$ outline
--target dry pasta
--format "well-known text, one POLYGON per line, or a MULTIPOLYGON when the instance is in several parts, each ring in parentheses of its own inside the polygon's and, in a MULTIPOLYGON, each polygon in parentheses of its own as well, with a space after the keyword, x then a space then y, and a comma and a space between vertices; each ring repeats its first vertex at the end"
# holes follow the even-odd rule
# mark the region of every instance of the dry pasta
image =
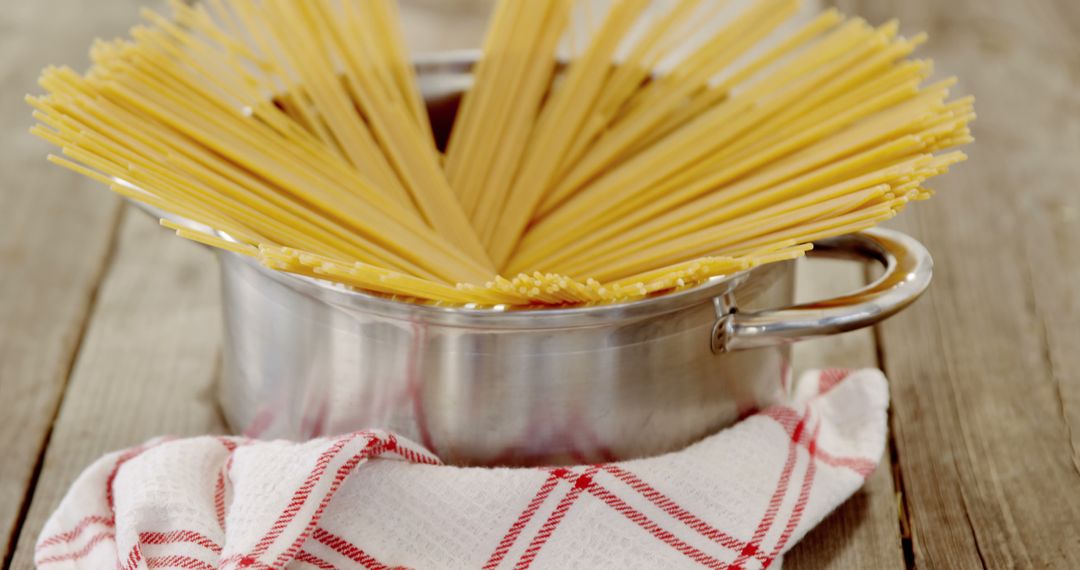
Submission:
POLYGON ((47 67, 39 80, 46 94, 27 97, 38 123, 30 130, 61 149, 50 161, 101 182, 120 195, 174 214, 212 232, 162 220, 181 237, 256 259, 267 267, 407 301, 454 306, 519 308, 624 302, 690 287, 709 279, 801 256, 818 240, 872 227, 933 194, 925 183, 965 158, 956 148, 971 141, 972 98, 950 98, 953 79, 929 83, 932 62, 910 57, 926 36, 903 37, 896 21, 875 27, 830 9, 788 34, 778 31, 797 12, 798 0, 613 0, 601 8, 589 0, 497 1, 471 88, 464 93, 445 153, 440 153, 405 44, 394 0, 211 0, 193 5, 173 0, 171 18, 146 10, 128 39, 97 42, 91 49, 92 66, 84 75, 63 67, 47 67))

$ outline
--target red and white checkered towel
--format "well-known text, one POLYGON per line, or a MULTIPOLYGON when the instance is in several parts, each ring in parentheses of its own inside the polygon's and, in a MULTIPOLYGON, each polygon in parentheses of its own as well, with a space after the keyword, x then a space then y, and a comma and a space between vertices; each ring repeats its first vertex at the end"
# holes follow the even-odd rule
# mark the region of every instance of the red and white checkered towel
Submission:
POLYGON ((80 568, 231 568, 608 568, 777 568, 784 552, 863 484, 884 453, 888 388, 880 371, 830 371, 804 374, 789 405, 774 406, 681 451, 657 457, 611 464, 553 468, 492 469, 447 467, 422 447, 384 432, 368 431, 298 443, 225 437, 160 440, 101 458, 82 474, 46 525, 36 551, 36 563, 43 569, 80 568))

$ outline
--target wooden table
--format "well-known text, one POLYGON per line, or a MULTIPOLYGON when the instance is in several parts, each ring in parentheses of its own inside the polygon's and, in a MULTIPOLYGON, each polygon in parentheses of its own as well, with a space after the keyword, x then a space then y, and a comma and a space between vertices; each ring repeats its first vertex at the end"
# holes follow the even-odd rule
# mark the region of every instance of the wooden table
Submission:
MULTIPOLYGON (((904 568, 1035 567, 1080 568, 1080 286, 1080 51, 1080 3, 1073 0, 865 0, 840 3, 876 22, 899 15, 907 31, 927 30, 933 39, 923 53, 935 58, 941 70, 962 75, 961 89, 977 94, 980 116, 971 161, 938 183, 939 197, 906 213, 898 225, 922 239, 937 259, 937 273, 931 291, 912 308, 880 328, 800 347, 799 363, 882 367, 893 382, 890 452, 864 489, 810 534, 788 557, 788 568, 904 568)), ((6 537, 4 567, 30 568, 34 541, 45 519, 79 471, 99 455, 161 434, 188 435, 225 430, 212 396, 221 340, 216 268, 208 252, 176 238, 90 182, 45 163, 46 147, 26 134, 30 113, 20 100, 45 64, 67 62, 81 68, 92 37, 118 35, 135 21, 139 2, 130 0, 8 2, 0 14, 0 177, 0 537, 6 537)), ((467 45, 477 36, 475 15, 457 11, 452 22, 416 9, 408 11, 419 47, 467 45)), ((824 294, 861 281, 861 268, 830 266, 807 274, 803 294, 824 294)))

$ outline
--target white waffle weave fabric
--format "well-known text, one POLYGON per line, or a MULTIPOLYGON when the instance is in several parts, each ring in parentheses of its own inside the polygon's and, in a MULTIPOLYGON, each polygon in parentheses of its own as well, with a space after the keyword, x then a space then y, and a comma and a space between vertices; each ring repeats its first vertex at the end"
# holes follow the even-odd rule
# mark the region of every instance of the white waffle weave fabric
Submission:
POLYGON ((100 458, 80 476, 47 524, 37 547, 36 562, 42 569, 391 568, 746 568, 779 567, 783 553, 860 487, 879 462, 885 448, 887 383, 879 371, 826 370, 804 374, 790 402, 764 410, 680 452, 628 462, 555 468, 492 469, 447 467, 419 445, 380 431, 365 431, 300 443, 225 437, 157 440, 100 458))

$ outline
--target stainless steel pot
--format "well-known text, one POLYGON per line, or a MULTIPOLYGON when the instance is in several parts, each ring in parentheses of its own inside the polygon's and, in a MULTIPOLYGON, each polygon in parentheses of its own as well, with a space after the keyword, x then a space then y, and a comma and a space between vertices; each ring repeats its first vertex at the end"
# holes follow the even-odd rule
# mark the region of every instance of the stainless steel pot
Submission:
POLYGON ((925 289, 931 276, 931 257, 915 240, 896 232, 875 230, 818 243, 816 253, 861 255, 885 262, 886 274, 869 288, 848 296, 807 305, 771 310, 791 305, 794 281, 793 262, 765 266, 674 294, 626 304, 570 309, 501 312, 422 306, 388 300, 298 276, 267 270, 247 257, 221 252, 226 340, 220 400, 230 427, 255 436, 299 439, 369 427, 387 428, 424 444, 448 461, 465 464, 548 464, 630 458, 674 450, 719 429, 750 410, 776 401, 788 389, 787 342, 869 326, 903 308, 925 289))
MULTIPOLYGON (((877 260, 885 265, 884 275, 867 288, 841 298, 793 307, 794 263, 767 265, 672 294, 625 304, 568 309, 515 311, 440 308, 393 301, 300 276, 270 270, 243 256, 219 251, 224 298, 225 344, 219 399, 231 429, 259 437, 300 439, 364 428, 384 428, 422 443, 449 462, 464 464, 550 464, 632 458, 675 450, 731 423, 742 414, 778 400, 788 387, 788 342, 870 326, 910 304, 929 285, 932 263, 927 251, 914 239, 893 231, 875 230, 819 242, 813 255, 845 255, 877 260)), ((422 85, 437 120, 453 113, 454 99, 469 83, 470 56, 445 55, 418 63, 422 85)))

